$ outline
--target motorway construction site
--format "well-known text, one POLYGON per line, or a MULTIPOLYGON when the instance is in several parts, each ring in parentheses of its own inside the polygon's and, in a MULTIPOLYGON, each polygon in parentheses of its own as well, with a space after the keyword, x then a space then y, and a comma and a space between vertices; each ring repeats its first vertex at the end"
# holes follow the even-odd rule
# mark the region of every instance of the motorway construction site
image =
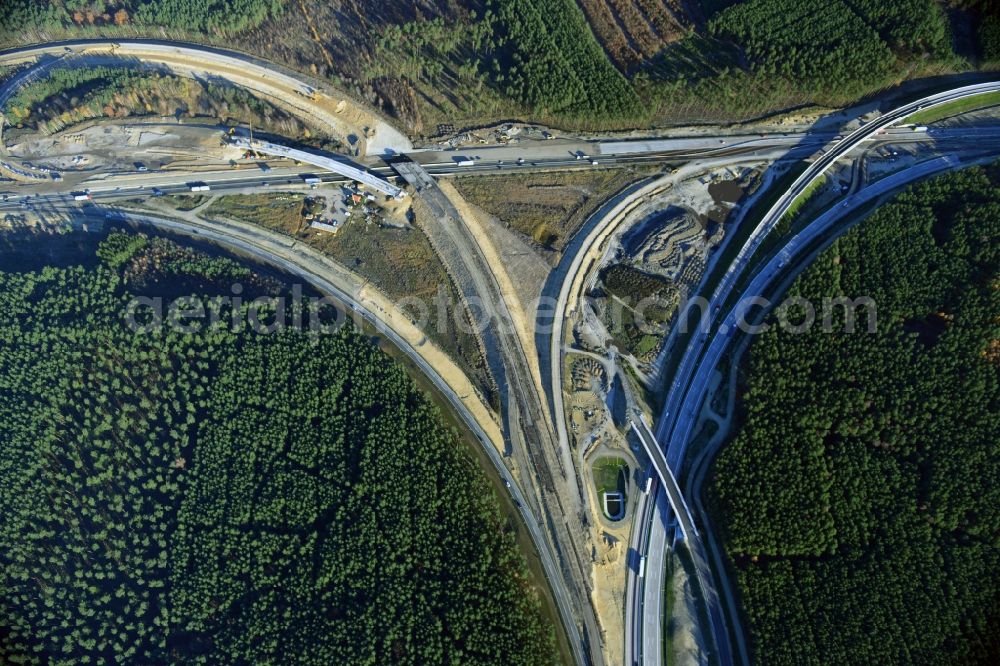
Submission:
POLYGON ((690 496, 681 512, 665 490, 686 489, 690 467, 682 453, 709 420, 718 432, 708 450, 721 445, 729 419, 704 406, 732 400, 730 381, 702 382, 719 364, 701 367, 701 342, 676 330, 684 306, 680 296, 737 283, 744 256, 736 252, 756 241, 762 205, 806 167, 829 162, 780 212, 771 247, 745 265, 762 265, 821 214, 889 178, 902 179, 943 156, 977 160, 1000 145, 996 117, 980 112, 975 125, 904 126, 907 113, 869 135, 864 130, 883 115, 869 106, 846 114, 836 125, 795 117, 743 127, 707 128, 655 137, 553 134, 537 126, 500 128, 518 141, 453 141, 416 147, 379 114, 315 82, 225 53, 200 54, 195 47, 123 42, 115 50, 106 45, 44 47, 0 54, 0 63, 18 67, 0 85, 0 99, 31 83, 21 79, 56 57, 72 68, 131 62, 187 77, 213 77, 250 92, 296 119, 297 138, 265 137, 235 116, 226 122, 194 115, 93 118, 53 131, 7 128, 1 149, 3 162, 33 175, 0 179, 0 217, 7 229, 98 229, 127 222, 210 240, 225 249, 276 264, 328 290, 400 350, 476 439, 513 503, 511 515, 539 553, 535 577, 546 580, 566 657, 580 664, 726 664, 742 662, 743 636, 725 602, 731 591, 725 567, 709 559, 715 544, 703 512, 690 496), (321 128, 336 151, 302 143, 303 127, 321 128), (634 301, 644 294, 661 299, 645 320, 634 301), (650 442, 663 449, 668 475, 648 453, 650 442), (443 322, 427 304, 438 295, 447 302, 443 322), (554 205, 569 191, 578 197, 570 207, 554 205), (689 381, 679 384, 679 368, 689 368, 689 381))

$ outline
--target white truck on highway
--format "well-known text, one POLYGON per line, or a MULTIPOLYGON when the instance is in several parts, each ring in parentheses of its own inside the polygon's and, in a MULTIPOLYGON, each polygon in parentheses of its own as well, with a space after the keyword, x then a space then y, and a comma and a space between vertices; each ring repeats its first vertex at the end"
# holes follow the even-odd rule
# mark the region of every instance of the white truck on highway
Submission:
POLYGON ((189 185, 189 190, 192 192, 201 192, 210 190, 210 185, 203 183, 193 183, 189 185))
POLYGON ((92 199, 91 194, 84 192, 74 192, 73 197, 75 201, 87 201, 92 199))
POLYGON ((644 576, 646 565, 646 556, 641 556, 638 566, 638 570, 637 575, 640 579, 644 576))
POLYGON ((456 166, 472 166, 475 164, 475 160, 467 158, 456 158, 456 166))

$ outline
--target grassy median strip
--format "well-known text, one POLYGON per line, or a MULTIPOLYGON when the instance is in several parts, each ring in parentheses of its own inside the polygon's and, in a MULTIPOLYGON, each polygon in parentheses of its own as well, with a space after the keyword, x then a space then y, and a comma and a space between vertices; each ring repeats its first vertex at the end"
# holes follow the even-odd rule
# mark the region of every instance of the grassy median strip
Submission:
POLYGON ((916 124, 927 124, 950 117, 1000 104, 1000 92, 991 92, 972 96, 916 112, 907 117, 904 122, 916 124))

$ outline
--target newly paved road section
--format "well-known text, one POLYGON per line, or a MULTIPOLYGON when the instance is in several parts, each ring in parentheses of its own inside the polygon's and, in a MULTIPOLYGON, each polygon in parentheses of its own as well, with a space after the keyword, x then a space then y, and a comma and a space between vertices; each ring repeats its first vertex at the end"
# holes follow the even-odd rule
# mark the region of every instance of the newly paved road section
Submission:
MULTIPOLYGON (((993 82, 959 88, 934 95, 900 107, 861 127, 840 140, 805 170, 762 218, 728 270, 709 301, 707 315, 709 326, 714 321, 718 306, 726 302, 733 287, 747 265, 750 257, 799 196, 837 161, 862 143, 918 110, 975 95, 1000 90, 1000 83, 993 82)), ((671 470, 680 470, 696 420, 696 406, 700 405, 716 365, 709 362, 701 363, 708 343, 708 334, 699 332, 693 336, 671 384, 656 432, 656 440, 667 443, 665 460, 671 470)), ((742 630, 735 626, 737 653, 742 663, 749 662, 748 652, 742 630)), ((717 592, 703 590, 711 618, 719 612, 717 592)), ((729 581, 720 575, 717 582, 727 600, 732 598, 729 581)), ((719 330, 722 336, 731 335, 731 331, 719 330)), ((738 621, 738 615, 728 618, 731 623, 738 621)), ((657 618, 650 618, 649 622, 658 622, 657 618)), ((720 660, 726 655, 720 650, 720 660)), ((732 661, 722 661, 727 666, 732 661)))
MULTIPOLYGON (((656 633, 654 645, 643 645, 642 623, 634 620, 643 618, 646 614, 643 606, 646 602, 645 587, 662 589, 664 584, 666 548, 650 552, 647 544, 651 535, 666 530, 665 524, 654 524, 654 503, 661 503, 664 509, 658 516, 665 516, 668 500, 654 477, 648 492, 644 492, 638 504, 631 537, 627 564, 628 572, 626 579, 626 600, 634 605, 633 609, 625 614, 625 637, 635 636, 635 640, 625 640, 625 664, 630 666, 637 663, 643 663, 643 654, 647 652, 656 653, 660 651, 659 640, 660 634, 656 633), (647 558, 644 575, 638 576, 639 563, 644 554, 647 558)), ((657 592, 654 603, 659 604, 662 596, 657 592)), ((662 618, 663 607, 659 607, 656 611, 662 618)), ((652 614, 654 610, 650 608, 648 612, 652 614)))
MULTIPOLYGON (((714 653, 719 663, 726 666, 733 663, 726 623, 712 578, 704 543, 694 523, 693 517, 659 444, 640 415, 636 414, 631 419, 632 429, 639 437, 664 488, 672 514, 676 517, 681 534, 691 558, 697 593, 704 603, 708 614, 710 645, 714 646, 714 653)), ((659 612, 650 614, 656 621, 662 623, 659 612)), ((666 549, 658 549, 661 553, 666 549)))
POLYGON ((689 508, 684 498, 676 479, 667 462, 660 445, 655 439, 647 425, 639 414, 634 414, 630 421, 631 428, 639 438, 668 497, 672 511, 677 518, 682 537, 689 543, 697 542, 699 535, 689 508))
MULTIPOLYGON (((665 608, 666 602, 664 592, 667 585, 673 585, 673 581, 669 579, 666 564, 672 552, 666 547, 651 548, 650 544, 671 544, 676 534, 675 524, 666 522, 669 511, 669 502, 664 491, 660 489, 644 503, 648 508, 649 519, 645 524, 644 547, 636 555, 648 557, 645 574, 638 583, 632 603, 632 611, 636 615, 630 621, 634 628, 633 633, 626 633, 626 641, 640 651, 638 660, 640 664, 657 663, 663 651, 666 626, 665 608), (646 620, 655 617, 660 619, 655 624, 646 620), (656 627, 656 631, 647 631, 650 624, 656 627)), ((634 571, 628 571, 628 577, 633 578, 634 571)))

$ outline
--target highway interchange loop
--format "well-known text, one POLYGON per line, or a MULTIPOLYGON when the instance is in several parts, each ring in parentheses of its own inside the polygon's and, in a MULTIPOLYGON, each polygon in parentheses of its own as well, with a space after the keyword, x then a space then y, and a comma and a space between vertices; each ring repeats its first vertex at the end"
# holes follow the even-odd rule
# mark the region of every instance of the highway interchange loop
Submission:
MULTIPOLYGON (((716 366, 738 336, 734 334, 741 311, 727 304, 764 291, 801 266, 801 257, 853 211, 903 184, 965 163, 951 155, 923 162, 854 192, 784 243, 765 263, 755 268, 752 261, 764 240, 800 197, 838 161, 917 111, 1000 89, 1000 83, 992 82, 954 88, 901 106, 841 137, 828 134, 743 137, 727 142, 714 137, 638 142, 589 142, 583 146, 607 165, 654 160, 724 162, 749 158, 799 160, 824 150, 761 217, 709 298, 707 330, 689 337, 654 428, 633 414, 633 427, 651 455, 658 481, 636 506, 631 544, 639 555, 666 552, 674 517, 679 520, 681 542, 692 556, 698 590, 708 607, 710 647, 721 665, 750 662, 731 587, 699 501, 694 497, 695 513, 690 511, 681 486, 698 487, 687 474, 697 473, 698 465, 685 465, 687 451, 716 366)), ((559 559, 545 535, 546 525, 531 510, 530 496, 510 474, 494 440, 455 390, 385 314, 363 302, 358 293, 331 279, 331 262, 307 247, 266 231, 210 222, 184 221, 118 208, 115 215, 176 233, 196 236, 254 256, 306 280, 377 329, 417 365, 479 440, 513 496, 539 554, 577 663, 602 663, 601 639, 595 630, 589 600, 569 593, 559 559)), ((184 44, 146 40, 87 41, 43 45, 0 53, 0 65, 29 65, 0 88, 0 101, 71 54, 122 57, 214 72, 262 94, 285 95, 291 106, 342 133, 349 130, 336 99, 310 81, 245 54, 184 44)), ((558 267, 550 290, 556 298, 553 333, 537 347, 543 372, 544 403, 559 449, 568 451, 562 393, 563 328, 583 294, 587 277, 594 268, 594 252, 612 235, 638 201, 666 192, 673 178, 666 176, 628 190, 587 222, 558 267)), ((581 168, 578 144, 562 142, 524 150, 529 159, 472 160, 470 151, 459 151, 443 161, 440 150, 414 150, 407 139, 374 112, 362 114, 372 125, 362 129, 368 156, 406 154, 431 175, 493 172, 497 170, 581 168)), ((650 591, 632 564, 627 575, 625 663, 661 663, 662 560, 650 591)), ((133 195, 148 184, 164 193, 187 189, 175 173, 136 184, 112 179, 92 197, 102 202, 133 195)), ((211 187, 245 192, 301 174, 303 170, 283 169, 263 178, 221 174, 211 187)), ((66 211, 76 206, 65 192, 35 188, 32 203, 66 211)), ((383 191, 396 195, 393 166, 370 162, 363 172, 384 185, 383 191)), ((0 210, 13 209, 26 203, 5 198, 0 210)), ((39 176, 26 167, 23 179, 38 185, 39 176)), ((22 168, 14 162, 3 161, 6 173, 22 168)), ((337 181, 341 175, 321 177, 324 182, 337 181)))

